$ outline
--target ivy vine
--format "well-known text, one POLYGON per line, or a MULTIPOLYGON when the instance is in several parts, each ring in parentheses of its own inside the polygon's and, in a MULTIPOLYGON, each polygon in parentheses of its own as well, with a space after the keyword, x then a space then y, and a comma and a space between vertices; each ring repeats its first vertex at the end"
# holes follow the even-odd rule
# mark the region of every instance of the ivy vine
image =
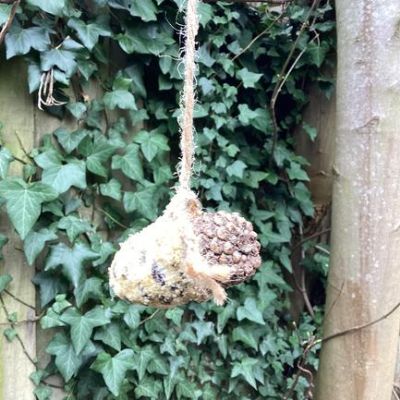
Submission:
MULTIPOLYGON (((4 43, 7 59, 23 57, 27 63, 29 90, 40 108, 60 118, 60 128, 43 138, 41 146, 30 151, 22 177, 8 176, 8 166, 17 160, 3 142, 0 151, 0 203, 23 242, 23 248, 28 264, 38 269, 34 281, 39 290, 43 329, 57 328, 46 350, 52 357, 49 365, 30 376, 36 385, 35 396, 40 400, 52 399, 52 388, 45 383, 48 375, 61 374, 68 399, 263 399, 282 399, 290 389, 295 399, 305 399, 312 383, 307 375, 296 375, 305 342, 319 331, 322 310, 314 303, 314 318, 304 313, 295 330, 289 313, 288 286, 282 271, 292 272, 290 256, 293 233, 313 214, 313 206, 307 186, 306 160, 294 153, 293 131, 302 123, 302 112, 308 101, 308 88, 315 83, 329 96, 333 88, 332 78, 323 74, 334 53, 334 25, 332 5, 330 0, 288 2, 283 7, 251 6, 224 1, 200 4, 198 102, 195 113, 197 132, 197 157, 194 187, 207 207, 241 212, 254 223, 263 247, 264 265, 251 281, 229 290, 229 302, 224 308, 208 303, 159 311, 111 298, 106 271, 118 242, 155 219, 168 201, 177 179, 174 173, 178 158, 178 136, 179 92, 182 86, 180 55, 183 0, 27 0, 17 4, 0 4, 0 25, 7 26, 4 43), (72 118, 77 128, 70 129, 72 118)), ((316 250, 304 266, 319 279, 324 280, 327 262, 326 253, 316 250)), ((307 353, 307 365, 316 370, 318 346, 307 353)), ((16 338, 14 315, 5 334, 10 341, 16 338)), ((0 293, 6 290, 13 277, 1 275, 0 293)), ((304 123, 304 129, 313 140, 318 132, 304 123)), ((0 255, 8 237, 0 233, 0 255)))

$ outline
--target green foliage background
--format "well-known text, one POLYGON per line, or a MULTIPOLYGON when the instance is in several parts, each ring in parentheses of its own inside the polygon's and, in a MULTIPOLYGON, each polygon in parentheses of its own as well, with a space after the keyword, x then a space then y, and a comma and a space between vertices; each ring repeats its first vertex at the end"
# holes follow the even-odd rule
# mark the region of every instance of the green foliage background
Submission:
MULTIPOLYGON (((333 82, 320 71, 333 48, 333 13, 330 1, 323 1, 310 15, 310 1, 292 2, 285 10, 263 6, 256 8, 222 1, 200 5, 198 100, 196 109, 197 155, 194 187, 207 207, 241 212, 254 223, 262 244, 264 264, 251 281, 229 290, 229 302, 224 308, 209 303, 158 311, 110 298, 106 270, 119 241, 151 222, 162 210, 176 185, 175 167, 178 161, 178 103, 182 80, 180 57, 183 0, 99 0, 85 1, 51 0, 27 0, 21 4, 5 41, 7 59, 23 56, 28 63, 29 91, 37 96, 43 74, 51 70, 55 83, 54 97, 67 105, 46 108, 49 113, 76 120, 77 129, 72 131, 62 127, 45 137, 41 147, 32 151, 21 178, 7 176, 9 163, 17 162, 6 147, 0 148, 0 201, 22 239, 27 262, 39 269, 34 281, 38 287, 44 316, 41 320, 42 329, 58 328, 46 351, 53 356, 47 368, 32 374, 38 400, 51 399, 51 388, 45 384, 46 377, 57 372, 64 378, 68 399, 278 399, 282 399, 293 383, 297 362, 309 337, 316 334, 322 317, 317 306, 315 319, 305 315, 295 328, 289 312, 288 287, 282 272, 291 273, 290 246, 294 233, 314 211, 307 186, 306 161, 293 151, 293 130, 302 124, 301 113, 308 100, 307 89, 316 82, 329 96, 333 82), (270 112, 271 95, 284 78, 285 82, 276 104, 276 124, 270 112), (91 98, 93 84, 101 87, 105 95, 91 98), (288 56, 293 69, 284 76, 280 75, 288 56)), ((318 253, 306 261, 307 268, 323 280, 327 259, 318 253)), ((301 375, 292 396, 304 400, 310 382, 301 375)), ((0 24, 7 20, 11 6, 0 4, 0 24)), ((316 347, 309 354, 309 366, 317 368, 316 347)), ((12 277, 0 275, 0 291, 4 290, 12 277)), ((317 134, 311 126, 303 126, 312 139, 317 134)), ((12 341, 16 332, 8 328, 7 337, 12 341)), ((8 239, 0 234, 0 249, 8 239)))

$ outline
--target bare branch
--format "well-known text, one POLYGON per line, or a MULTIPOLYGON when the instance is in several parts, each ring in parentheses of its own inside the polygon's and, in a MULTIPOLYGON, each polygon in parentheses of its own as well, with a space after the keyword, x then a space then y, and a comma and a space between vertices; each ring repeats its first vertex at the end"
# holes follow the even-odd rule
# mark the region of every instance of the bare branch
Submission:
MULTIPOLYGON (((20 3, 20 0, 16 0, 15 2, 14 0, 7 3, 8 4, 14 3, 11 9, 10 14, 6 22, 0 32, 0 45, 3 43, 5 36, 7 32, 11 26, 15 16, 18 7, 20 3)), ((4 1, 0 1, 1 3, 5 3, 7 2, 4 1)))

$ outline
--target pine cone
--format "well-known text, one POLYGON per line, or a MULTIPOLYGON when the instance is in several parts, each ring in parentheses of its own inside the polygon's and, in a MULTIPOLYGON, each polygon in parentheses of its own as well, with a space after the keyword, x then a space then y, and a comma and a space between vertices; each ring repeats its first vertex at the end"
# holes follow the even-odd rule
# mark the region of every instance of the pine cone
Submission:
POLYGON ((215 213, 202 212, 193 219, 193 227, 195 232, 199 239, 200 245, 200 253, 207 261, 210 265, 214 265, 218 264, 227 265, 231 268, 231 274, 228 282, 224 282, 223 286, 228 287, 243 282, 254 274, 257 268, 261 265, 260 248, 260 244, 257 240, 257 234, 254 232, 252 224, 236 213, 229 213, 220 211, 215 213))

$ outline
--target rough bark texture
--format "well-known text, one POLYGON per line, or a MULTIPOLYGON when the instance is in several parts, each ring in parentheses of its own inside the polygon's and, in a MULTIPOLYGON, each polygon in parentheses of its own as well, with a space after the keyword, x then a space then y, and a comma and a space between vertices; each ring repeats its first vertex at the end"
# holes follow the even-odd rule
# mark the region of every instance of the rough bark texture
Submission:
MULTIPOLYGON (((400 278, 400 131, 398 119, 400 114, 400 2, 396 0, 363 0, 357 1, 337 0, 338 45, 337 130, 337 149, 334 169, 335 177, 333 199, 332 254, 324 332, 325 336, 376 320, 393 308, 400 300, 398 285, 400 278)), ((323 345, 317 390, 317 400, 390 400, 393 387, 399 332, 400 309, 373 326, 330 340, 323 345)))

